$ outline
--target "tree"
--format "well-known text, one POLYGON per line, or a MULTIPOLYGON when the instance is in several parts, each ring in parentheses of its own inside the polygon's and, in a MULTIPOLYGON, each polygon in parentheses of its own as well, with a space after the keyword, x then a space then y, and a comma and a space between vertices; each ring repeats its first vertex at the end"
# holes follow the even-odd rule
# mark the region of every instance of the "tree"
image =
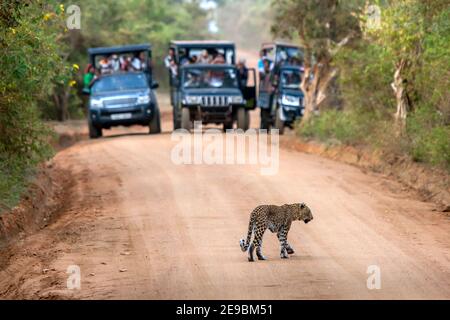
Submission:
POLYGON ((390 3, 381 9, 381 24, 379 28, 370 28, 365 30, 367 35, 373 38, 380 46, 384 47, 388 54, 392 59, 392 63, 394 68, 393 75, 393 80, 391 84, 396 100, 396 108, 395 119, 401 131, 405 124, 407 116, 414 108, 414 100, 416 100, 415 78, 421 67, 424 50, 424 42, 433 25, 434 17, 442 12, 442 10, 448 6, 448 1, 444 0, 398 0, 390 3))
POLYGON ((360 1, 318 0, 274 0, 273 9, 276 13, 275 19, 272 30, 275 35, 291 39, 297 39, 304 50, 305 55, 305 72, 302 80, 301 87, 305 96, 305 109, 304 120, 308 119, 312 113, 318 112, 321 104, 325 101, 330 83, 335 77, 338 71, 332 64, 333 58, 339 51, 343 47, 360 34, 359 22, 357 16, 362 7, 360 1))

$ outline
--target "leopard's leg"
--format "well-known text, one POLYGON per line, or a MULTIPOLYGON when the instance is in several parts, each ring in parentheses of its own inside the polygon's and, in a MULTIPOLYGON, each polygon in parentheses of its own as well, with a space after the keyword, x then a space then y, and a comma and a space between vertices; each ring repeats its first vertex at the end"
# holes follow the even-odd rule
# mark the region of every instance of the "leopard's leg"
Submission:
MULTIPOLYGON (((266 260, 266 258, 262 253, 262 246, 263 236, 261 236, 261 239, 258 246, 256 248, 256 253, 259 260, 266 260)), ((263 232, 264 234, 264 231, 263 232)))
POLYGON ((282 228, 282 229, 278 231, 277 236, 280 242, 280 257, 284 259, 285 259, 289 258, 287 250, 287 233, 286 228, 282 228))
POLYGON ((252 243, 249 248, 248 255, 248 259, 250 262, 254 261, 253 252, 254 249, 256 248, 258 259, 263 260, 265 260, 260 257, 264 257, 261 252, 261 247, 263 232, 264 234, 265 229, 263 226, 257 225, 255 227, 254 234, 254 238, 252 243))
POLYGON ((254 245, 253 242, 252 242, 249 247, 248 250, 248 260, 249 262, 253 262, 254 260, 253 253, 254 249, 254 245))

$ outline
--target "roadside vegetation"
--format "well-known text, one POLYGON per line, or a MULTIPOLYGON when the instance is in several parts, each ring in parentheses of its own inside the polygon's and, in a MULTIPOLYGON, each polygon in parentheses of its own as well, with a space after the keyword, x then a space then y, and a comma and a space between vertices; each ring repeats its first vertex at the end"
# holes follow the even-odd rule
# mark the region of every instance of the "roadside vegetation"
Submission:
POLYGON ((20 3, 16 1, 2 1, 0 8, 0 59, 1 63, 0 74, 0 211, 12 206, 17 202, 26 186, 26 182, 33 173, 38 163, 49 158, 52 154, 52 150, 49 144, 50 129, 43 124, 39 107, 39 103, 48 99, 56 86, 68 84, 72 70, 71 66, 65 65, 62 60, 60 53, 61 43, 60 36, 64 34, 64 26, 62 22, 64 8, 56 5, 44 4, 40 1, 30 1, 20 3))
POLYGON ((305 47, 305 78, 301 86, 305 93, 306 115, 296 128, 297 133, 304 138, 325 142, 368 147, 398 157, 407 156, 413 160, 450 170, 450 7, 447 1, 422 1, 416 0, 376 1, 377 6, 368 7, 365 1, 322 1, 304 0, 299 1, 283 0, 272 2, 277 15, 273 29, 275 34, 293 39, 305 47))

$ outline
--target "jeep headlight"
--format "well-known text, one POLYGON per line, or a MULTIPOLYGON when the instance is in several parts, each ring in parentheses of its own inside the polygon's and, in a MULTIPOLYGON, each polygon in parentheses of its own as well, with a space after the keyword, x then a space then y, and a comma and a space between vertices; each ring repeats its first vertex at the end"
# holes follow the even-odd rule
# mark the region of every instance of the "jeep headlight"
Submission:
POLYGON ((242 96, 230 96, 230 100, 231 104, 240 104, 244 103, 244 100, 242 96))
POLYGON ((201 104, 202 98, 201 96, 185 96, 184 100, 183 98, 183 103, 185 104, 194 105, 201 104))
POLYGON ((151 100, 149 95, 145 95, 141 96, 138 96, 137 101, 138 104, 146 104, 150 103, 151 100))
POLYGON ((101 99, 97 99, 93 98, 90 101, 90 106, 95 108, 102 107, 103 105, 103 101, 101 99))
POLYGON ((300 98, 295 96, 285 95, 283 95, 281 101, 281 102, 283 105, 292 106, 300 106, 300 98))

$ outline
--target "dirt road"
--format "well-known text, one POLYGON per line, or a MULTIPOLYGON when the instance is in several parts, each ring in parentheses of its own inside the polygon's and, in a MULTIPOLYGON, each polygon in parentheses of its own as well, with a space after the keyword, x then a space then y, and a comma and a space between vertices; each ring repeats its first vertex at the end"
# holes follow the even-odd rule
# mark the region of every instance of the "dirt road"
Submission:
POLYGON ((171 124, 166 119, 163 123, 164 134, 151 136, 144 133, 124 135, 119 131, 110 131, 105 138, 81 142, 58 153, 54 161, 56 167, 71 173, 73 181, 57 220, 39 232, 21 241, 8 251, 9 262, 0 268, 0 298, 163 299, 319 299, 344 298, 359 299, 450 298, 450 220, 442 213, 432 211, 432 205, 415 200, 395 183, 383 177, 362 172, 356 168, 311 155, 280 149, 280 170, 276 176, 262 176, 257 165, 174 165, 170 158, 171 151, 176 142, 171 141, 171 124), (250 211, 257 205, 267 203, 280 204, 304 201, 312 208, 315 218, 310 224, 294 223, 288 238, 297 251, 289 260, 280 260, 276 237, 267 231, 263 248, 268 261, 249 263, 239 247, 239 239, 245 235, 250 211), (75 264, 81 269, 81 290, 67 290, 67 267, 75 264), (381 273, 381 290, 368 290, 367 285, 367 268, 372 265, 379 266, 381 273))

